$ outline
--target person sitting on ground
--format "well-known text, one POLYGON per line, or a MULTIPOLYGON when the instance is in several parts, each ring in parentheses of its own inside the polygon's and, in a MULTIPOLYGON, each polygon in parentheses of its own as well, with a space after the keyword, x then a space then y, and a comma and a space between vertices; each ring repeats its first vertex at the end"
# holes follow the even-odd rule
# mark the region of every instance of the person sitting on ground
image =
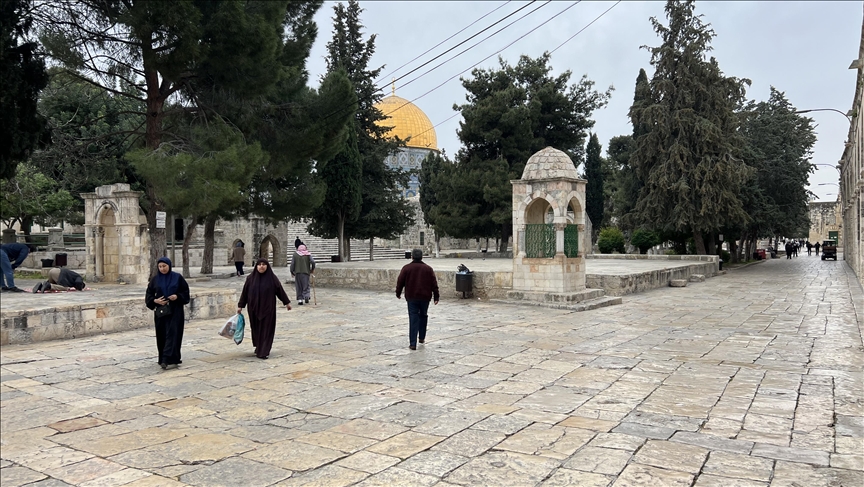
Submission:
POLYGON ((39 283, 34 286, 32 292, 37 293, 71 291, 82 291, 86 285, 81 275, 74 271, 65 268, 55 267, 49 270, 48 276, 48 280, 43 283, 39 283))

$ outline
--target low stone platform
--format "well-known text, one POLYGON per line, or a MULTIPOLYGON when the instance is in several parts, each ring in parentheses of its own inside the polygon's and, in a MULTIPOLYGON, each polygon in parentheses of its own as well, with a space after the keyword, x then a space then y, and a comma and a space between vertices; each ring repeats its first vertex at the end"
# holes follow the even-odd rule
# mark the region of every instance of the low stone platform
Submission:
MULTIPOLYGON (((0 305, 0 345, 73 338, 152 326, 152 314, 144 305, 145 285, 89 283, 87 291, 42 294, 20 293, 4 293, 0 305)), ((692 274, 711 276, 716 275, 716 262, 678 259, 594 259, 586 260, 588 287, 599 296, 586 294, 586 302, 549 302, 548 306, 577 311, 620 303, 614 297, 666 286, 671 278, 687 278, 692 274), (604 290, 607 297, 600 297, 604 290)), ((512 265, 509 259, 464 260, 460 259, 427 259, 427 263, 436 270, 442 300, 455 300, 463 296, 455 290, 456 269, 460 263, 467 265, 474 273, 474 297, 486 300, 504 300, 512 304, 518 304, 507 295, 512 292, 512 265)), ((221 318, 234 314, 245 277, 233 277, 233 267, 216 267, 212 276, 201 276, 193 271, 193 277, 189 279, 192 301, 186 310, 187 320, 221 318)), ((339 263, 321 263, 315 273, 315 286, 372 290, 393 293, 400 269, 407 261, 343 262, 339 263)), ((289 270, 284 268, 273 268, 283 282, 291 282, 289 270)), ((19 279, 15 283, 20 287, 28 290, 40 280, 19 279)), ((293 298, 295 293, 291 284, 286 284, 286 292, 293 298)), ((520 304, 532 304, 529 300, 520 304)))

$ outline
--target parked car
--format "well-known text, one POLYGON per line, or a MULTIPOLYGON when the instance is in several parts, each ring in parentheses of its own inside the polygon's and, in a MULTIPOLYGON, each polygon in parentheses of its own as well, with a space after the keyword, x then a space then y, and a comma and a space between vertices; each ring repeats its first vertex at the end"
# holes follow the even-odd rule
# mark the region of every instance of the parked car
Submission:
POLYGON ((837 258, 837 245, 836 241, 832 240, 824 240, 822 244, 821 251, 821 259, 824 260, 831 258, 833 258, 836 262, 837 258))

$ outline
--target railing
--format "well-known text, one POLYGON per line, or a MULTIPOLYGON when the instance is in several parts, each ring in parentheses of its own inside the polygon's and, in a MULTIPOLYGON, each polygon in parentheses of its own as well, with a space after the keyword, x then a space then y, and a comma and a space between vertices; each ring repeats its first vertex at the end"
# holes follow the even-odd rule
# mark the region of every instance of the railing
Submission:
POLYGON ((525 232, 525 248, 526 256, 530 258, 553 258, 556 252, 555 243, 555 232, 552 224, 527 224, 525 232))
POLYGON ((566 226, 564 230, 564 252, 567 258, 572 258, 578 257, 579 245, 578 225, 572 224, 566 226))

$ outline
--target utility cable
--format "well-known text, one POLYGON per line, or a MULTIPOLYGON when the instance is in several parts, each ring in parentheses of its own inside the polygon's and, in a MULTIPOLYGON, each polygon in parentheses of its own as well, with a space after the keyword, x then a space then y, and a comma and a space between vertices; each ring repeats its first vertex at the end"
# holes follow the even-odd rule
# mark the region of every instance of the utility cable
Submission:
POLYGON ((491 11, 485 14, 457 32, 427 50, 414 58, 395 69, 386 75, 382 76, 376 83, 377 84, 383 80, 397 72, 401 69, 415 61, 463 32, 480 21, 513 1, 509 0, 491 11))
MULTIPOLYGON (((409 81, 399 86, 403 87, 419 79, 442 66, 448 62, 458 57, 477 46, 483 42, 496 35, 505 29, 520 21, 526 17, 532 14, 541 8, 552 2, 549 0, 531 11, 483 39, 452 57, 437 65, 429 70, 409 81)), ((392 81, 394 83, 402 79, 416 70, 416 69, 392 81)))
MULTIPOLYGON (((485 28, 459 43, 431 59, 416 67, 407 73, 392 81, 394 83, 427 65, 455 49, 486 31, 536 2, 538 0, 532 0, 532 1, 485 28)), ((547 0, 547 4, 552 0, 547 0)))
MULTIPOLYGON (((584 27, 578 31, 565 41, 550 52, 550 54, 557 50, 565 44, 574 38, 579 34, 585 30, 597 21, 607 13, 613 8, 620 3, 621 3, 620 0, 617 2, 608 9, 600 14, 600 15, 593 20, 584 27)), ((434 129, 434 128, 439 126, 455 117, 455 116, 460 114, 462 112, 457 112, 453 115, 452 115, 446 119, 438 123, 418 134, 414 135, 414 137, 416 137, 434 129)), ((428 92, 418 97, 411 101, 411 102, 415 101, 429 93, 429 92, 428 92)), ((451 78, 444 82, 446 83, 446 82, 451 80, 454 78, 451 78)), ((435 87, 437 88, 432 88, 434 89, 429 91, 433 91, 439 87, 435 87)), ((471 66, 473 67, 467 69, 471 69, 475 66, 471 66)), ((461 74, 465 72, 464 70, 463 72, 459 74, 461 74)), ((503 48, 506 49, 506 48, 507 47, 503 48)), ((488 58, 489 57, 485 58, 488 59, 488 58)), ((395 109, 398 110, 398 109, 399 108, 395 109)), ((484 61, 479 61, 482 62, 484 61)), ((391 113, 393 112, 388 112, 391 113)))
POLYGON ((449 78, 440 84, 423 94, 405 103, 385 114, 384 115, 386 116, 395 112, 411 103, 424 97, 440 88, 450 81, 481 64, 493 56, 498 54, 509 47, 562 14, 582 1, 583 0, 578 0, 560 12, 556 14, 516 39, 497 51, 493 53, 466 69, 449 78))

